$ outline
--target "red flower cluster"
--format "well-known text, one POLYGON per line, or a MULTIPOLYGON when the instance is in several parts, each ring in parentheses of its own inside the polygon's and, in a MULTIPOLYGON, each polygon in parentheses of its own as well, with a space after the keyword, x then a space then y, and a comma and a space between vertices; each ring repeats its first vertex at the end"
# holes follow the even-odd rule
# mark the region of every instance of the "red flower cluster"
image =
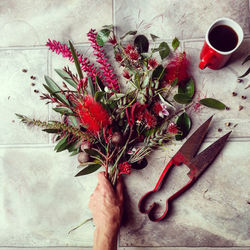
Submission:
POLYGON ((102 106, 101 104, 95 101, 93 97, 89 96, 84 97, 84 98, 82 103, 78 103, 77 109, 76 111, 83 126, 87 127, 87 129, 94 133, 98 133, 102 127, 103 128, 104 128, 111 124, 111 120, 107 112, 102 106))
POLYGON ((125 53, 129 56, 131 60, 138 60, 139 56, 139 53, 136 51, 135 47, 130 44, 129 43, 125 49, 124 48, 125 53))
POLYGON ((174 123, 170 123, 168 127, 168 132, 173 134, 177 134, 178 132, 178 128, 176 124, 174 123))
POLYGON ((158 64, 155 58, 150 58, 148 61, 148 67, 153 69, 156 68, 156 67, 158 64))
POLYGON ((159 113, 163 111, 163 109, 160 103, 158 102, 156 102, 153 106, 153 110, 155 113, 155 114, 159 115, 159 113))
POLYGON ((118 167, 119 169, 119 175, 124 174, 130 174, 131 172, 131 163, 130 165, 127 161, 125 162, 120 163, 118 167))
POLYGON ((178 83, 188 78, 187 68, 188 62, 186 58, 186 53, 184 52, 178 55, 167 65, 164 76, 162 82, 163 87, 167 85, 167 84, 171 84, 174 80, 178 78, 178 83))

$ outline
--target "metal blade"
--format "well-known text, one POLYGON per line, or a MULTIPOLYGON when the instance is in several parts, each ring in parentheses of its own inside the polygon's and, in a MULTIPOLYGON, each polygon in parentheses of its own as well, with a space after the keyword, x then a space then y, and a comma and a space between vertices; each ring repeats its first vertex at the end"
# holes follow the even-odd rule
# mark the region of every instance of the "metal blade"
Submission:
POLYGON ((231 132, 230 130, 230 132, 226 134, 215 142, 200 153, 192 160, 190 164, 186 165, 190 168, 190 172, 188 174, 189 177, 198 177, 213 161, 222 149, 224 146, 231 132))
POLYGON ((204 138, 206 135, 207 134, 210 123, 213 117, 212 115, 211 117, 198 128, 187 140, 183 145, 178 152, 178 154, 180 154, 184 156, 185 160, 186 161, 182 163, 186 163, 184 164, 189 165, 190 162, 194 157, 198 151, 202 142, 203 142, 204 138))

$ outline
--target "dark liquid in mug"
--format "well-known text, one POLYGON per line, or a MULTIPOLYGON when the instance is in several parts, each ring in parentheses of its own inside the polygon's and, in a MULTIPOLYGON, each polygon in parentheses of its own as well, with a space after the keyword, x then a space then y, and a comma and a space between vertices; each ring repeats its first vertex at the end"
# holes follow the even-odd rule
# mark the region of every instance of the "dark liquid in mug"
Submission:
POLYGON ((233 50, 237 45, 238 41, 238 37, 235 31, 230 27, 226 25, 219 25, 212 29, 208 36, 210 44, 217 50, 225 52, 233 50))

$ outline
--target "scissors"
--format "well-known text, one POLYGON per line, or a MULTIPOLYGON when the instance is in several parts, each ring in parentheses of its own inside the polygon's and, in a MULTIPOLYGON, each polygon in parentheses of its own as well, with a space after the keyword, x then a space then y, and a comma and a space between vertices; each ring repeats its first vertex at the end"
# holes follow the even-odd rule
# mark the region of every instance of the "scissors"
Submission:
POLYGON ((185 191, 196 181, 198 177, 213 161, 222 149, 224 146, 231 132, 231 131, 226 134, 220 138, 200 153, 196 155, 208 131, 209 126, 213 116, 211 116, 208 120, 201 125, 189 138, 182 146, 169 162, 166 166, 161 175, 154 189, 148 192, 139 200, 138 207, 140 212, 143 213, 148 214, 149 220, 157 222, 163 220, 167 215, 170 202, 181 195, 185 191), (155 211, 159 205, 155 202, 146 209, 146 202, 149 197, 154 193, 160 190, 164 179, 169 169, 174 166, 178 166, 184 163, 190 170, 187 175, 190 178, 186 185, 185 185, 179 190, 171 196, 166 200, 166 210, 160 217, 156 217, 155 211))

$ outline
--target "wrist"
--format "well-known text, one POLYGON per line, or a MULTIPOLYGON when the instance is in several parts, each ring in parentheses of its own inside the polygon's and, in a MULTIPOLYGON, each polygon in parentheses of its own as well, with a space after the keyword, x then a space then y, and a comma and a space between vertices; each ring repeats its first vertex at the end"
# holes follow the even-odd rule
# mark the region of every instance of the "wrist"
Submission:
POLYGON ((104 226, 102 227, 97 227, 94 233, 94 245, 93 250, 97 250, 101 249, 104 250, 113 250, 117 249, 117 240, 118 230, 114 228, 108 228, 104 226))

